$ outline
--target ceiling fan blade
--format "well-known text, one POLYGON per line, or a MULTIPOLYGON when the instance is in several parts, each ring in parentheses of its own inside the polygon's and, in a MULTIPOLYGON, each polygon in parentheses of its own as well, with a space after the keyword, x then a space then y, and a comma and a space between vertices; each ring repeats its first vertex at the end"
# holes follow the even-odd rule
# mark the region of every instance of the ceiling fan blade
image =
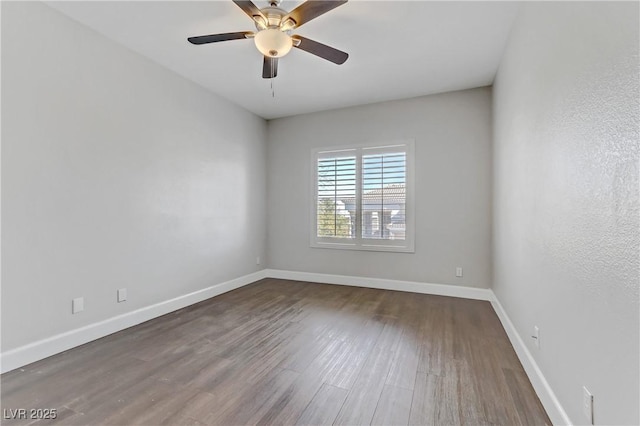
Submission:
POLYGON ((282 19, 284 23, 288 18, 292 18, 296 23, 296 28, 297 28, 331 10, 347 2, 349 0, 308 0, 290 12, 287 16, 282 19))
POLYGON ((278 62, 278 58, 273 58, 264 56, 263 66, 262 77, 266 79, 269 78, 275 78, 277 75, 278 62))
POLYGON ((258 16, 262 18, 263 22, 267 22, 266 18, 261 11, 252 1, 248 0, 233 0, 234 3, 239 7, 251 18, 255 20, 254 16, 258 16))
POLYGON ((246 31, 246 32, 223 33, 219 34, 207 35, 191 37, 188 38, 188 41, 193 44, 198 45, 211 43, 232 40, 241 39, 245 39, 249 35, 253 35, 255 33, 246 31))
POLYGON ((301 41, 298 44, 294 43, 294 47, 303 50, 327 60, 339 65, 343 64, 347 60, 349 55, 346 53, 334 48, 315 41, 298 35, 293 35, 292 39, 301 41))

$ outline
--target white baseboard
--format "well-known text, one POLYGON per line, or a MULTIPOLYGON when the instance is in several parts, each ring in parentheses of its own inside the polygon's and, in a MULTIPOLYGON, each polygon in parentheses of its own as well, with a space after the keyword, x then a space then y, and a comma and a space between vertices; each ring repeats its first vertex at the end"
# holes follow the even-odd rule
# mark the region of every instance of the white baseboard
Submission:
POLYGON ((571 421, 556 396, 530 352, 494 293, 491 290, 491 303, 506 332, 517 355, 534 389, 551 420, 554 425, 572 425, 571 421))
POLYGON ((25 345, 0 354, 0 371, 4 373, 42 359, 130 327, 221 294, 241 287, 259 280, 265 277, 265 269, 200 290, 117 316, 25 345))
POLYGON ((271 269, 264 270, 266 277, 320 283, 373 288, 418 293, 447 296, 487 301, 491 300, 492 293, 489 289, 461 286, 393 280, 389 279, 370 278, 362 277, 303 272, 271 269))

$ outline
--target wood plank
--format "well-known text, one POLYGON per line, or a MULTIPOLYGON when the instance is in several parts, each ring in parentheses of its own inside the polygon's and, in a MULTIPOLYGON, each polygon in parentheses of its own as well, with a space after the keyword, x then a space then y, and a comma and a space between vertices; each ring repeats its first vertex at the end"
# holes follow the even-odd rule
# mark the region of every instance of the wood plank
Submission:
MULTIPOLYGON (((526 386, 529 382, 524 371, 516 371, 505 368, 503 371, 511 396, 515 404, 515 407, 522 425, 535 424, 544 418, 545 414, 544 410, 538 398, 532 390, 530 386, 526 386)), ((545 425, 551 425, 551 422, 545 419, 545 425)))
POLYGON ((347 396, 348 391, 342 388, 329 385, 324 383, 307 406, 301 415, 295 423, 298 425, 325 425, 332 424, 337 416, 347 396))
POLYGON ((384 328, 366 361, 343 406, 333 425, 355 425, 370 424, 375 413, 376 407, 393 362, 397 344, 400 338, 397 328, 393 323, 387 323, 384 328))
POLYGON ((446 365, 445 372, 438 380, 435 392, 435 399, 437 404, 435 416, 435 423, 439 425, 457 425, 461 424, 459 399, 458 396, 458 388, 459 378, 457 374, 457 370, 453 364, 453 360, 446 365))
POLYGON ((412 332, 406 329, 397 343, 392 365, 386 380, 387 385, 413 390, 418 369, 421 348, 417 341, 412 336, 412 332))
POLYGON ((475 377, 473 372, 468 363, 464 362, 456 362, 455 365, 457 373, 458 383, 458 403, 459 416, 461 424, 478 425, 488 424, 479 395, 485 391, 479 384, 475 377))
MULTIPOLYGON (((220 425, 233 425, 254 424, 268 412, 280 400, 282 395, 289 392, 292 384, 299 375, 299 373, 288 370, 283 370, 278 374, 274 374, 252 387, 246 388, 240 394, 232 395, 234 399, 232 403, 225 406, 215 413, 215 417, 211 416, 206 419, 206 423, 220 425)), ((224 389, 220 389, 223 393, 224 396, 224 389)))
POLYGON ((304 374, 301 374, 280 396, 266 412, 261 416, 252 418, 249 423, 254 423, 268 425, 286 425, 293 424, 301 416, 305 409, 323 385, 322 381, 314 371, 308 371, 304 374))
POLYGON ((408 425, 409 421, 413 394, 412 390, 405 388, 385 385, 377 405, 371 425, 389 426, 408 425))
POLYGON ((315 371, 322 378, 323 382, 346 389, 350 389, 357 378, 360 371, 383 329, 383 325, 377 321, 372 320, 358 327, 359 332, 352 330, 345 334, 342 338, 331 341, 309 366, 308 369, 315 371))
POLYGON ((424 373, 418 373, 416 377, 410 412, 409 421, 409 425, 432 425, 436 424, 436 415, 438 403, 436 396, 436 390, 439 385, 440 376, 431 375, 424 373))

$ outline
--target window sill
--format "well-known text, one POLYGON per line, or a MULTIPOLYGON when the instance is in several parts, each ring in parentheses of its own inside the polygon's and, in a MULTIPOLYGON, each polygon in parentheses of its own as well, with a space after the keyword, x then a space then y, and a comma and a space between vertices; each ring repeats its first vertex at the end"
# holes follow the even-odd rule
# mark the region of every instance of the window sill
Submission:
POLYGON ((415 253, 415 248, 412 246, 400 246, 378 245, 362 245, 343 243, 328 243, 314 242, 310 244, 311 248, 342 250, 369 251, 385 252, 408 253, 415 253))

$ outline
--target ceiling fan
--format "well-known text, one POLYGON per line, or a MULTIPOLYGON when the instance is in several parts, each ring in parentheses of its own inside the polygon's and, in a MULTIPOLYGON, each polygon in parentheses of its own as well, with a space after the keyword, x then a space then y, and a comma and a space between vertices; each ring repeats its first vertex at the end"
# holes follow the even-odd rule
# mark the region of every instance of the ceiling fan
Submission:
POLYGON ((327 12, 347 2, 347 0, 308 0, 290 12, 284 10, 278 7, 282 0, 270 0, 270 6, 260 9, 250 0, 233 0, 254 22, 258 32, 247 31, 188 37, 189 42, 196 45, 232 40, 253 38, 257 48, 264 56, 262 78, 273 78, 277 76, 278 59, 286 55, 294 47, 303 50, 339 65, 344 63, 348 59, 348 54, 334 48, 296 34, 290 35, 291 31, 327 12))

